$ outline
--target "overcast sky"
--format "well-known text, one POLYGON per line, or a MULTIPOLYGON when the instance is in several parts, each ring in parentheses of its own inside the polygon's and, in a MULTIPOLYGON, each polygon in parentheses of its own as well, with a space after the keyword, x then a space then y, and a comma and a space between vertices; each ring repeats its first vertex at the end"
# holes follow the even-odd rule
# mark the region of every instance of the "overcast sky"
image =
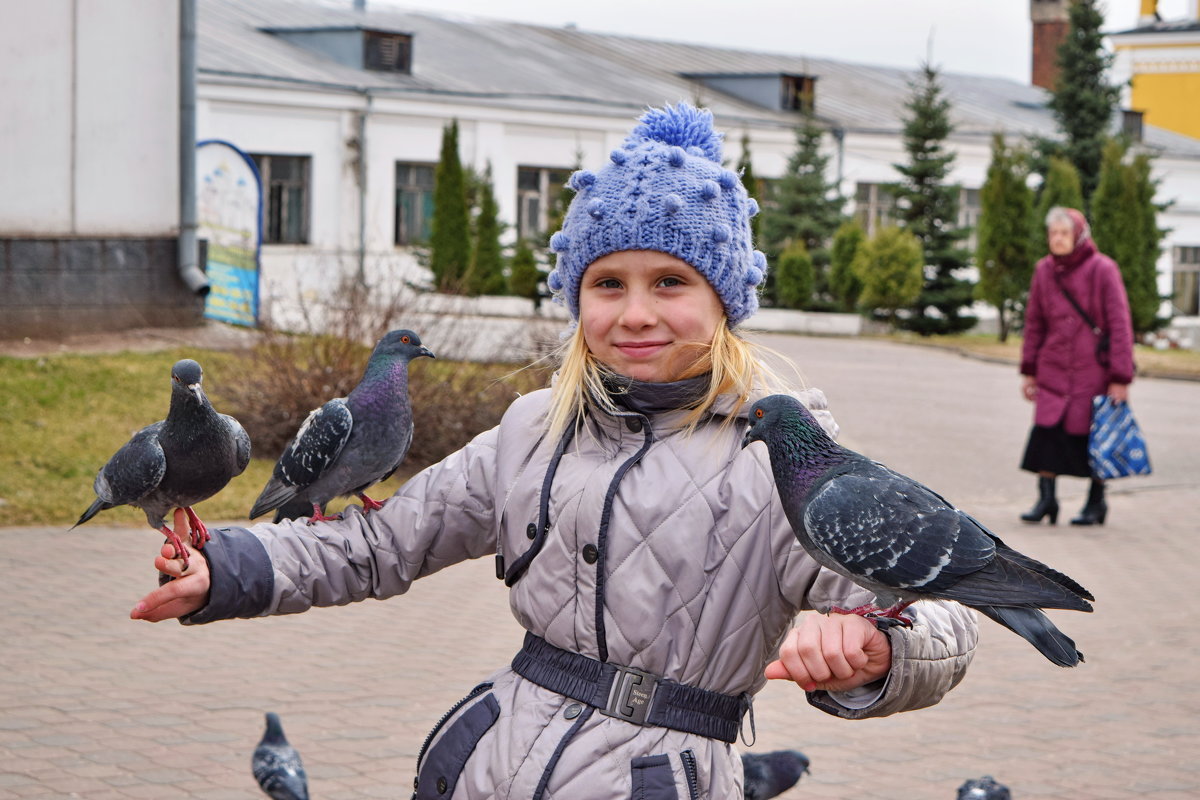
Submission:
MULTIPOLYGON (((915 68, 931 49, 933 63, 945 71, 1001 76, 1027 83, 1030 72, 1030 41, 1029 0, 726 0, 720 3, 709 0, 510 0, 367 0, 368 8, 389 5, 558 26, 572 23, 583 30, 783 53, 836 58, 853 62, 915 68)), ((1135 27, 1140 6, 1139 0, 1100 0, 1106 9, 1105 30, 1114 31, 1135 27)), ((1158 0, 1159 14, 1165 19, 1181 19, 1191 14, 1197 0, 1158 0)))

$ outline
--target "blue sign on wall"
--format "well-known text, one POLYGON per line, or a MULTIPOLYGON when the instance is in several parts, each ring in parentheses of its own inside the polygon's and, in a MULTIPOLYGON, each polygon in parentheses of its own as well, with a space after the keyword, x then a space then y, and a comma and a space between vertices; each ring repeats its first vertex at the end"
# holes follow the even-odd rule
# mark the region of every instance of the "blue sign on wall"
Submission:
POLYGON ((253 327, 257 325, 259 312, 259 284, 262 212, 261 180, 254 162, 236 146, 220 140, 207 140, 197 144, 198 236, 207 240, 206 272, 210 283, 210 291, 206 299, 205 316, 226 322, 253 327))

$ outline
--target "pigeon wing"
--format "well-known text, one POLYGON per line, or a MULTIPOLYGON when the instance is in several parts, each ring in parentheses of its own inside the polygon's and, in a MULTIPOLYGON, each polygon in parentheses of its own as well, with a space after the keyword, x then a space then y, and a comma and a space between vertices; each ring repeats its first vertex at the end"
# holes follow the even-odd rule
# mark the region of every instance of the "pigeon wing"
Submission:
POLYGON ((293 440, 284 450, 275 467, 274 475, 287 485, 295 487, 306 487, 314 483, 339 456, 349 438, 353 425, 353 418, 344 398, 336 398, 310 413, 293 440))
POLYGON ((111 506, 133 503, 156 489, 166 472, 166 458, 158 438, 164 424, 163 420, 139 430, 128 442, 119 449, 97 474, 93 487, 98 497, 111 506))
POLYGON ((237 457, 235 475, 240 475, 249 463, 251 451, 251 440, 241 424, 232 416, 221 414, 222 418, 228 425, 235 442, 237 457))
POLYGON ((922 485, 873 462, 860 462, 850 471, 835 475, 815 492, 804 511, 804 526, 814 545, 853 575, 889 588, 919 592, 932 592, 990 564, 995 554, 995 542, 974 524, 966 524, 958 511, 922 485))

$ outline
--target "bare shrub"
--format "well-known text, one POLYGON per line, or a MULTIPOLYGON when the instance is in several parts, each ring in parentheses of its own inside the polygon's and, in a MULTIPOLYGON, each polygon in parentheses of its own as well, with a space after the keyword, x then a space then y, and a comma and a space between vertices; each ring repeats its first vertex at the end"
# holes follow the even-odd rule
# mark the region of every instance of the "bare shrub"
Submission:
MULTIPOLYGON (((412 327, 433 350, 454 352, 479 333, 468 318, 454 315, 439 316, 434 336, 405 320, 411 316, 428 322, 428 315, 412 314, 398 296, 384 301, 350 278, 324 299, 320 309, 303 308, 305 323, 312 332, 296 333, 266 330, 256 346, 247 352, 244 375, 221 388, 222 400, 251 436, 256 457, 276 459, 309 413, 332 398, 346 396, 360 380, 373 345, 390 329, 412 327)), ((410 367, 410 393, 414 416, 414 440, 403 470, 413 472, 457 450, 475 435, 496 425, 515 396, 548 385, 549 369, 544 367, 520 369, 520 365, 455 361, 440 359, 417 359, 410 367)))

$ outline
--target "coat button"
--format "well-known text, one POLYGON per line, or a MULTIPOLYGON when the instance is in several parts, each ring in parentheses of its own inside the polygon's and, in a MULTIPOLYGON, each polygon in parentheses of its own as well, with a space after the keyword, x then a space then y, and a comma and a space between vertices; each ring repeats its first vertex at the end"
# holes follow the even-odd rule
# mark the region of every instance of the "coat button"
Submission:
POLYGON ((448 783, 445 777, 439 777, 437 780, 436 787, 439 794, 445 794, 448 788, 448 783))
POLYGON ((537 531, 537 527, 535 523, 530 523, 527 527, 527 537, 531 540, 535 539, 537 531))
POLYGON ((593 564, 598 560, 598 551, 595 545, 588 543, 582 549, 582 556, 586 563, 593 564))
POLYGON ((565 708, 564 715, 565 719, 573 719, 579 716, 582 710, 582 705, 578 703, 572 703, 565 708))
POLYGON ((629 430, 634 433, 638 433, 642 431, 643 427, 643 420, 639 417, 626 417, 626 425, 629 430))

